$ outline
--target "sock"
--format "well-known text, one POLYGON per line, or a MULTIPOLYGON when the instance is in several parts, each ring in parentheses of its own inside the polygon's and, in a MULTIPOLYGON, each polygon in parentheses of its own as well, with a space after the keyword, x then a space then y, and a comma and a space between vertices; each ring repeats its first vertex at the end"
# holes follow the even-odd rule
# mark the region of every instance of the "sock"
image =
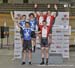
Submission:
POLYGON ((34 52, 35 50, 35 45, 34 47, 34 52))
POLYGON ((46 63, 48 63, 48 58, 46 58, 46 63))
POLYGON ((44 58, 42 58, 42 62, 44 62, 44 58))

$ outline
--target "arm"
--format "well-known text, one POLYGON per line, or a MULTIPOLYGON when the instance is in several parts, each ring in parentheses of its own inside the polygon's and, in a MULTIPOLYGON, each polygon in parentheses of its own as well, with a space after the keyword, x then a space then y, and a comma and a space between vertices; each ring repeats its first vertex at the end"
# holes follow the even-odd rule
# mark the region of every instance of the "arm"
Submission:
POLYGON ((21 27, 21 26, 18 22, 17 24, 20 29, 21 27))
POLYGON ((54 25, 56 17, 58 16, 58 8, 56 4, 54 6, 55 10, 54 15, 53 13, 54 17, 52 22, 52 26, 51 27, 54 25))
POLYGON ((58 15, 58 8, 56 4, 54 6, 55 10, 56 14, 55 12, 55 17, 59 16, 58 15))
POLYGON ((12 20, 15 21, 12 10, 10 13, 11 15, 12 20))
POLYGON ((18 20, 14 18, 14 15, 12 11, 10 12, 12 20, 16 22, 18 22, 18 20))
POLYGON ((42 32, 40 31, 36 32, 34 32, 38 34, 42 32))
POLYGON ((37 34, 41 33, 41 30, 38 26, 38 31, 36 32, 37 34))

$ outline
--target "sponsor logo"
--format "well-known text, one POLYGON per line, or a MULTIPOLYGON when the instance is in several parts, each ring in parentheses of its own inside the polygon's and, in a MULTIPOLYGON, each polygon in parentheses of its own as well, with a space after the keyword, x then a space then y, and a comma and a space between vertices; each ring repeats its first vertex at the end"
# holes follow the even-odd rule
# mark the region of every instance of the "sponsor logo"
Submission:
POLYGON ((69 50, 64 50, 64 52, 69 52, 69 50))
POLYGON ((51 50, 51 52, 56 52, 56 50, 51 50))
POLYGON ((67 20, 69 20, 68 16, 65 14, 61 19, 62 21, 67 20))
POLYGON ((15 40, 21 40, 19 38, 15 38, 15 40))
POLYGON ((16 33, 21 33, 18 31, 16 31, 16 33))
POLYGON ((60 48, 62 47, 58 45, 57 47, 56 45, 56 48, 60 48))

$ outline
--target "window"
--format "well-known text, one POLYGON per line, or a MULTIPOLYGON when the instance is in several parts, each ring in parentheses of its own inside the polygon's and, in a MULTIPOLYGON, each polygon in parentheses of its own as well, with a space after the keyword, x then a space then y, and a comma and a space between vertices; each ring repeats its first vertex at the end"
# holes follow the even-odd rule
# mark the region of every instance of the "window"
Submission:
POLYGON ((2 0, 0 0, 0 3, 2 3, 2 0))
POLYGON ((3 3, 8 3, 8 0, 3 0, 3 3))
POLYGON ((28 3, 28 0, 23 0, 23 3, 28 3))

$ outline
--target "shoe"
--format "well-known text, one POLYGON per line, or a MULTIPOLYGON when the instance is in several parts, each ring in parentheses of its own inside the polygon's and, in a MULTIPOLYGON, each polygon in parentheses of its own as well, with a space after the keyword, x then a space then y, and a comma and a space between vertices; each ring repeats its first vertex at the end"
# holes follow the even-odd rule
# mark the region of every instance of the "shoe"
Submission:
POLYGON ((22 62, 22 65, 27 64, 24 62, 22 62))
POLYGON ((46 65, 48 65, 48 62, 46 62, 46 65))
POLYGON ((29 61, 29 65, 32 65, 31 61, 30 63, 29 61))
POLYGON ((44 63, 45 62, 41 62, 40 65, 43 65, 44 63))

